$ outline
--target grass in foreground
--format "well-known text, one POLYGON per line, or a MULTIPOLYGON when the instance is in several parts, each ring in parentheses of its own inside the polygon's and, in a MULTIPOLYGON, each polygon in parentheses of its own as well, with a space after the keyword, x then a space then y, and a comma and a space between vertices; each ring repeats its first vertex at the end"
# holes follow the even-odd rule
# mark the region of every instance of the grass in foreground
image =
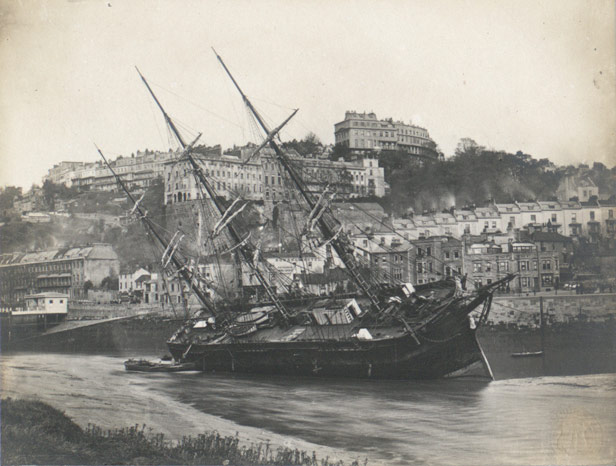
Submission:
MULTIPOLYGON (((31 464, 47 464, 81 465, 96 464, 116 465, 127 464, 150 465, 260 465, 343 466, 343 461, 333 461, 328 458, 319 460, 314 453, 280 447, 274 449, 267 443, 241 445, 237 436, 222 436, 215 431, 196 436, 188 436, 177 442, 166 441, 163 434, 148 434, 145 427, 137 425, 121 429, 105 430, 91 424, 84 430, 61 412, 42 402, 7 398, 1 401, 1 465, 31 464)), ((359 466, 356 461, 350 466, 359 466)))

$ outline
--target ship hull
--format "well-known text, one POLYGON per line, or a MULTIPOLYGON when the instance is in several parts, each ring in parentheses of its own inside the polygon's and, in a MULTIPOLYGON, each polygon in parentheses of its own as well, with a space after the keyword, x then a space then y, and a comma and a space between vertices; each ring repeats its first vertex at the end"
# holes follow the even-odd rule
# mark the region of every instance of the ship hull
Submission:
POLYGON ((175 359, 193 362, 204 372, 230 372, 319 377, 339 377, 389 379, 434 379, 459 374, 464 375, 472 373, 466 370, 473 367, 472 375, 491 378, 491 374, 475 336, 475 330, 467 327, 462 329, 454 336, 442 341, 428 340, 419 336, 419 343, 410 335, 380 340, 275 342, 236 343, 228 344, 168 343, 169 349, 175 359))

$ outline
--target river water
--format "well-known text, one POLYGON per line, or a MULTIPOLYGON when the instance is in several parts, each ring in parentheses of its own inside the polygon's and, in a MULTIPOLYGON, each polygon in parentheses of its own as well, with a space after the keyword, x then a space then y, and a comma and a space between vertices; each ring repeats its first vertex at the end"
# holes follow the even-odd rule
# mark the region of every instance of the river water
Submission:
POLYGON ((83 427, 92 422, 106 428, 145 424, 154 432, 163 432, 170 439, 213 430, 229 435, 238 434, 244 442, 269 440, 273 444, 315 451, 319 457, 368 460, 367 464, 481 465, 616 464, 616 374, 502 380, 489 383, 465 380, 447 380, 422 382, 327 380, 204 374, 197 372, 171 373, 130 373, 123 370, 123 356, 18 353, 2 356, 2 396, 40 399, 62 410, 83 427))

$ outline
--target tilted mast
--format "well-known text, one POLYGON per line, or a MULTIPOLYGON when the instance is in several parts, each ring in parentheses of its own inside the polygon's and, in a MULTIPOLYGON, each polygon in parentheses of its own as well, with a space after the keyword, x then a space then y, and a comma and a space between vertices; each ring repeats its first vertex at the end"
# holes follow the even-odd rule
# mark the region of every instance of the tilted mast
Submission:
MULTIPOLYGON (((154 227, 151 222, 127 188, 119 176, 115 172, 105 157, 100 149, 96 145, 96 148, 105 163, 115 178, 118 184, 133 203, 135 211, 138 215, 146 230, 159 244, 165 250, 169 245, 159 234, 154 227)), ((210 300, 200 288, 194 283, 185 263, 183 263, 177 258, 175 254, 171 254, 170 260, 183 280, 188 283, 202 305, 216 317, 217 313, 210 300)))
MULTIPOLYGON (((225 211, 224 207, 218 199, 216 193, 205 176, 201 167, 191 153, 192 145, 186 145, 177 128, 153 92, 147 81, 138 69, 136 69, 150 94, 161 111, 167 124, 174 134, 181 146, 183 150, 181 157, 186 157, 198 179, 205 189, 220 214, 224 215, 225 211)), ((254 251, 241 238, 231 221, 226 226, 232 239, 239 247, 239 251, 245 262, 249 265, 278 311, 285 320, 288 320, 289 315, 264 276, 256 264, 252 264, 252 258, 254 251)))
MULTIPOLYGON (((360 268, 353 254, 349 249, 349 245, 339 237, 323 216, 318 219, 318 224, 323 234, 330 242, 336 252, 345 265, 349 273, 355 282, 370 300, 374 308, 378 311, 382 310, 381 303, 372 287, 361 275, 360 268)), ((270 147, 275 151, 277 157, 281 164, 288 173, 290 177, 311 209, 315 209, 316 203, 314 198, 308 190, 303 181, 292 166, 288 157, 280 148, 270 135, 270 131, 267 125, 261 116, 239 86, 222 59, 213 48, 217 58, 237 89, 246 105, 250 110, 261 127, 268 137, 270 147)))

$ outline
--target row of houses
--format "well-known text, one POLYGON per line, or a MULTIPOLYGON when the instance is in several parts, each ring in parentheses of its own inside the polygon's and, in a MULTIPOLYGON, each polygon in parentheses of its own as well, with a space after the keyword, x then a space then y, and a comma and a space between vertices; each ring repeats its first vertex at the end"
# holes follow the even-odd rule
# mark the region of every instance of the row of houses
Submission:
POLYGON ((353 237, 358 257, 369 265, 373 275, 384 281, 410 282, 421 285, 449 277, 464 276, 477 287, 495 282, 511 273, 516 273, 516 280, 507 285, 503 291, 522 293, 557 289, 563 281, 571 278, 570 263, 572 248, 570 239, 556 233, 541 232, 541 237, 534 235, 524 242, 509 237, 505 243, 504 237, 466 237, 462 240, 447 236, 433 236, 412 241, 400 240, 388 245, 376 243, 365 237, 353 237))
POLYGON ((117 277, 120 265, 119 259, 111 245, 103 243, 96 243, 87 246, 63 248, 34 252, 0 254, 0 301, 1 307, 11 307, 22 305, 27 295, 40 292, 55 292, 67 295, 72 299, 86 299, 89 286, 97 287, 101 285, 104 279, 108 277, 117 277))
MULTIPOLYGON (((477 287, 495 282, 511 273, 517 274, 515 280, 504 287, 500 292, 515 293, 528 293, 558 289, 562 284, 561 267, 566 264, 566 253, 562 250, 543 250, 534 242, 513 242, 501 245, 492 242, 474 243, 468 247, 453 237, 433 237, 387 248, 377 245, 357 249, 357 256, 374 282, 395 283, 410 282, 419 285, 457 276, 466 278, 468 284, 477 287)), ((265 274, 277 293, 300 292, 322 295, 354 289, 352 284, 341 263, 324 256, 289 253, 264 254, 264 258, 271 266, 269 272, 265 274)), ((166 280, 159 274, 142 270, 120 276, 120 292, 136 294, 142 302, 179 304, 190 295, 185 285, 176 280, 166 280)), ((232 295, 241 292, 258 295, 261 286, 247 266, 242 268, 242 292, 234 287, 234 280, 226 281, 224 286, 216 275, 207 290, 213 298, 225 296, 221 292, 232 295)), ((230 269, 222 273, 227 279, 235 272, 230 269)))
MULTIPOLYGON (((355 210, 371 209, 373 213, 370 220, 359 226, 360 230, 378 237, 378 241, 388 243, 397 238, 411 240, 443 235, 458 238, 468 235, 503 233, 521 229, 553 231, 568 237, 585 237, 592 241, 596 241, 602 236, 608 238, 616 238, 616 202, 613 198, 609 200, 599 200, 595 198, 589 202, 567 201, 547 201, 500 203, 492 203, 484 207, 453 208, 448 211, 414 215, 404 218, 388 218, 382 209, 373 209, 374 205, 356 204, 355 210)), ((349 205, 334 205, 334 209, 349 233, 357 233, 357 224, 345 218, 349 210, 349 205)))
MULTIPOLYGON (((388 244, 358 235, 352 236, 356 257, 376 282, 408 282, 423 284, 454 276, 466 276, 469 283, 478 286, 494 282, 510 273, 515 273, 518 277, 502 291, 524 293, 557 289, 565 278, 570 278, 571 240, 553 232, 534 232, 524 240, 500 235, 477 237, 466 237, 462 240, 449 236, 434 236, 412 240, 399 239, 388 244)), ((176 276, 168 276, 142 269, 120 274, 118 256, 108 244, 96 244, 88 246, 28 253, 7 254, 0 256, 0 287, 2 308, 22 305, 27 295, 40 292, 54 292, 66 294, 71 299, 86 299, 88 295, 87 281, 94 287, 100 286, 105 278, 118 276, 118 289, 120 296, 150 304, 182 305, 186 302, 196 304, 185 284, 176 276)), ((263 252, 263 258, 269 265, 265 276, 277 292, 306 292, 318 295, 353 289, 342 263, 327 245, 318 250, 310 252, 263 252)), ((262 287, 248 266, 242 267, 240 278, 235 261, 230 260, 214 265, 214 260, 189 268, 200 276, 203 290, 214 299, 236 294, 247 293, 259 296, 262 287)))
MULTIPOLYGON (((63 184, 69 187, 75 187, 82 191, 118 191, 117 182, 111 171, 102 161, 94 162, 85 162, 63 161, 53 166, 44 177, 43 182, 48 180, 56 184, 63 184)), ((139 151, 131 157, 119 157, 109 162, 115 173, 132 189, 136 191, 143 190, 152 184, 157 177, 163 176, 164 164, 178 157, 177 153, 170 150, 166 152, 145 150, 145 152, 139 151)))
MULTIPOLYGON (((325 275, 330 283, 331 272, 327 270, 326 260, 310 253, 299 256, 295 253, 265 252, 262 257, 269 265, 263 274, 274 289, 281 293, 296 287, 315 294, 322 294, 331 287, 325 285, 325 275)), ((176 276, 168 276, 142 268, 132 271, 128 271, 119 275, 118 286, 120 297, 134 298, 143 303, 155 304, 159 303, 172 305, 197 304, 186 284, 176 276)), ((222 259, 215 262, 188 266, 192 273, 199 276, 200 280, 194 283, 199 283, 205 293, 213 299, 220 299, 242 293, 254 294, 261 292, 261 285, 248 265, 242 265, 240 278, 235 261, 222 259)))

